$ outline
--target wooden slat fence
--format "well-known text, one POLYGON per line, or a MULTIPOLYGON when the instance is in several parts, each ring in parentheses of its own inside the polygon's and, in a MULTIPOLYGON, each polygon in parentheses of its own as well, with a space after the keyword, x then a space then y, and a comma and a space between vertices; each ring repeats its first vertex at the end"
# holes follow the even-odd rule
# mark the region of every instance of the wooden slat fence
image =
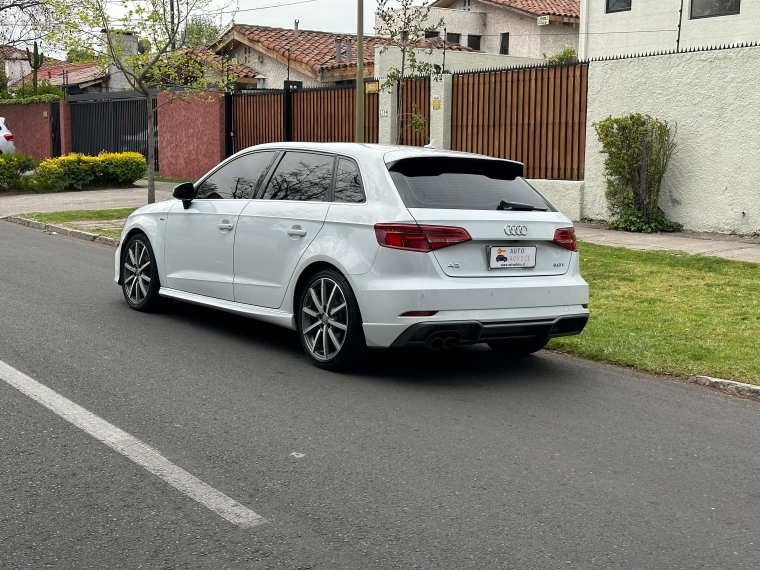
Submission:
MULTIPOLYGON (((356 120, 355 88, 350 86, 321 89, 308 89, 292 93, 292 140, 304 142, 354 142, 356 120)), ((378 143, 378 113, 379 97, 377 93, 365 93, 364 132, 365 142, 378 143)))
POLYGON ((400 84, 401 114, 400 145, 423 146, 429 142, 430 130, 430 78, 426 77, 419 80, 411 79, 404 79, 400 84), (420 115, 424 122, 424 130, 420 133, 411 126, 410 119, 413 114, 420 115))
POLYGON ((235 135, 233 142, 233 151, 235 152, 251 146, 283 140, 283 103, 284 93, 280 91, 269 92, 263 91, 261 93, 247 94, 234 94, 233 99, 233 128, 235 135))
POLYGON ((588 74, 588 63, 567 66, 536 68, 454 75, 452 86, 451 148, 524 162, 527 178, 582 180, 584 176, 588 74))

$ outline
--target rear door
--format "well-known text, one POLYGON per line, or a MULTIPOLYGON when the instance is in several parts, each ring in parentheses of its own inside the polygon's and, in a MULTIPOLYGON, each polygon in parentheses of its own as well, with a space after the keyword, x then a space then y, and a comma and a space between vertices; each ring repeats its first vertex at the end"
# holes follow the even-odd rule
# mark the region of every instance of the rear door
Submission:
POLYGON ((324 225, 329 207, 329 193, 331 189, 335 157, 330 154, 301 151, 287 151, 281 158, 267 184, 260 199, 252 200, 240 215, 234 250, 235 277, 234 284, 234 301, 263 307, 278 308, 282 304, 289 282, 302 255, 324 225))
POLYGON ((453 277, 514 277, 560 275, 568 271, 571 259, 571 251, 553 241, 556 229, 570 226, 569 221, 513 170, 515 163, 496 160, 445 157, 417 157, 400 160, 389 167, 393 180, 409 212, 420 225, 454 226, 464 228, 473 240, 433 251, 444 273, 453 277))

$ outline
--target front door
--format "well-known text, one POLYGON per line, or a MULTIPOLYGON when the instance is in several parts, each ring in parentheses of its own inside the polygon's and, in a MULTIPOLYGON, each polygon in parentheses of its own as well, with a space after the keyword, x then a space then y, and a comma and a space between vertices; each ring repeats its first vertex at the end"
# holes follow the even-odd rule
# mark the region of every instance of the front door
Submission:
POLYGON ((195 197, 186 210, 179 200, 168 213, 165 237, 165 258, 167 287, 183 291, 225 300, 234 300, 233 285, 234 272, 233 259, 233 249, 239 215, 254 196, 260 181, 276 153, 272 152, 257 152, 240 156, 224 164, 197 184, 195 197))
POLYGON ((277 308, 282 305, 287 287, 298 263, 307 248, 322 228, 329 208, 328 198, 332 179, 334 156, 327 154, 287 151, 281 159, 268 183, 261 199, 251 200, 240 215, 234 249, 235 278, 234 285, 235 301, 270 308, 277 308))

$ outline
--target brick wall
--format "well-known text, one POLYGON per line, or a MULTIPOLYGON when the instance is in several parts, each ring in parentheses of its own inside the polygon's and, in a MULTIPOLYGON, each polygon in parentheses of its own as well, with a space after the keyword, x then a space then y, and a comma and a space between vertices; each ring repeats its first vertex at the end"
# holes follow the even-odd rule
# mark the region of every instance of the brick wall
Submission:
POLYGON ((185 101, 178 98, 176 93, 160 93, 158 97, 159 107, 158 111, 159 153, 160 175, 168 177, 196 180, 224 159, 225 141, 224 135, 225 115, 224 99, 222 95, 206 95, 185 101), (170 97, 174 98, 167 102, 170 97))
POLYGON ((36 160, 41 160, 52 156, 51 103, 36 103, 25 105, 21 104, 0 106, 0 116, 5 118, 6 123, 14 136, 15 146, 18 152, 30 155, 36 160))

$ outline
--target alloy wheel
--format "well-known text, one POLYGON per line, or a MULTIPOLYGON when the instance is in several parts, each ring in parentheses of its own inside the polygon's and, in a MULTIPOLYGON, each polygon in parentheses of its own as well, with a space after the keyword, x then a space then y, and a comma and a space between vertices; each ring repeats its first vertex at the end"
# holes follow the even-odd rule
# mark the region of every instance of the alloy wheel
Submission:
POLYGON ((348 309, 344 293, 338 283, 327 277, 322 277, 311 283, 304 297, 301 318, 301 331, 307 348, 314 357, 321 361, 326 361, 336 356, 341 349, 345 341, 348 327, 348 309))
POLYGON ((124 276, 123 280, 125 293, 131 304, 138 305, 144 301, 147 296, 150 285, 151 262, 149 249, 139 240, 135 240, 129 247, 124 258, 123 269, 124 267, 124 276))

